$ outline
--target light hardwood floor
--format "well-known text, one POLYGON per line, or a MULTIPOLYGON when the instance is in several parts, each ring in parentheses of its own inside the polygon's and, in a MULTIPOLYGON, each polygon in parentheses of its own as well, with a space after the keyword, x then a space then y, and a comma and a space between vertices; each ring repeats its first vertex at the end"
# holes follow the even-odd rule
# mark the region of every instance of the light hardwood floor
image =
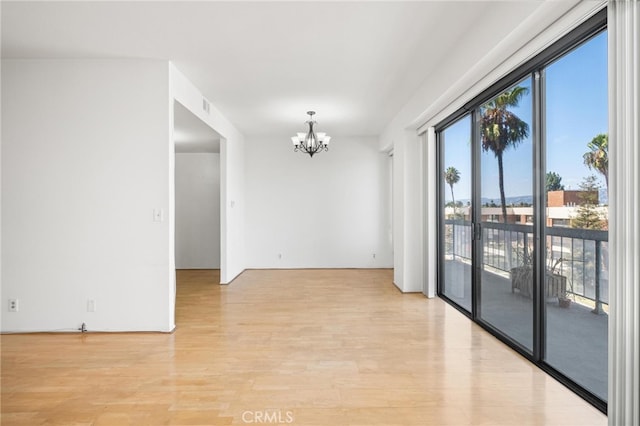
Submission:
POLYGON ((148 333, 107 333, 2 335, 2 425, 179 425, 258 424, 331 425, 606 425, 605 416, 443 302, 416 294, 401 294, 392 283, 392 271, 383 270, 246 271, 229 286, 219 286, 217 271, 178 271, 177 328, 174 334, 148 333))

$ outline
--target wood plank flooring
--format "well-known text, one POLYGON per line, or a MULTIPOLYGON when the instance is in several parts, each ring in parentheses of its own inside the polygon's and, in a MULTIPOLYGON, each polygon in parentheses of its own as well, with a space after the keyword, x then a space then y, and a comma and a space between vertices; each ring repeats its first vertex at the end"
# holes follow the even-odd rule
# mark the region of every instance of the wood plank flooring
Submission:
POLYGON ((429 300, 418 294, 402 294, 393 286, 391 270, 248 270, 228 286, 219 286, 217 271, 178 271, 176 330, 173 334, 135 333, 35 334, 2 336, 2 425, 213 425, 236 424, 354 425, 606 425, 607 417, 437 298, 429 300))

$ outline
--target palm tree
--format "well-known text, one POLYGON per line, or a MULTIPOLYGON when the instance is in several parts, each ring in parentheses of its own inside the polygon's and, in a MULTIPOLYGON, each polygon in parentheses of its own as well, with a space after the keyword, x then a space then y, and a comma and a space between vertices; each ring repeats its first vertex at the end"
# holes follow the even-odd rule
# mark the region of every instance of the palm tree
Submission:
POLYGON ((598 134, 586 145, 590 150, 583 155, 584 163, 588 168, 597 171, 603 175, 608 189, 608 134, 598 134))
POLYGON ((529 135, 529 125, 508 109, 517 106, 522 98, 529 92, 527 87, 516 86, 512 89, 504 92, 481 107, 481 139, 483 151, 492 151, 498 160, 499 176, 499 185, 503 217, 505 224, 507 221, 506 202, 504 189, 503 152, 510 147, 515 147, 529 135))
POLYGON ((446 169, 444 174, 444 178, 446 183, 450 186, 453 203, 454 211, 454 219, 456 216, 456 205, 453 188, 453 185, 459 182, 460 178, 459 171, 455 167, 451 166, 446 169))

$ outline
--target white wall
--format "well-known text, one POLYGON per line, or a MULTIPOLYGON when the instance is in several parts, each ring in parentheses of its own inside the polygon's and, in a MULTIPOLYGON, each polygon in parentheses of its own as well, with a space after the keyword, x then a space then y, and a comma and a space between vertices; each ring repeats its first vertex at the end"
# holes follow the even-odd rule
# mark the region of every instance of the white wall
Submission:
POLYGON ((252 268, 317 268, 350 267, 360 268, 379 267, 387 268, 393 266, 389 230, 389 160, 386 154, 379 152, 377 137, 342 137, 333 134, 330 150, 313 156, 294 152, 290 140, 285 137, 249 137, 246 142, 246 227, 247 267, 252 268))
POLYGON ((213 153, 175 153, 175 259, 176 269, 220 269, 220 155, 213 153))
POLYGON ((245 148, 244 139, 240 137, 234 137, 227 139, 223 139, 221 143, 221 215, 221 238, 223 250, 221 254, 221 284, 227 284, 245 270, 247 262, 245 248, 245 210, 245 160, 244 156, 245 148))
POLYGON ((170 111, 167 62, 152 60, 3 60, 2 65, 2 231, 2 331, 68 330, 78 328, 84 321, 90 330, 133 330, 170 331, 173 327, 169 252, 168 248, 169 228, 166 214, 169 208, 170 111), (19 312, 9 313, 6 308, 8 298, 19 298, 19 312), (163 209, 164 222, 154 222, 153 209, 163 209), (96 312, 87 312, 87 299, 96 300, 96 312))
MULTIPOLYGON (((245 223, 244 140, 243 136, 212 104, 208 112, 203 109, 203 95, 174 65, 170 63, 171 98, 176 100, 222 136, 220 150, 220 191, 221 207, 220 211, 221 231, 221 256, 220 265, 221 283, 228 284, 245 269, 245 223)), ((172 189, 170 196, 170 204, 174 205, 174 194, 172 189)), ((173 190, 174 184, 173 179, 169 185, 173 190)), ((172 229, 170 239, 174 239, 174 233, 172 229)), ((174 255, 172 245, 170 257, 174 255)), ((175 159, 172 153, 171 160, 175 159)))
POLYGON ((394 163, 393 184, 393 189, 394 265, 394 283, 402 292, 420 292, 423 288, 423 264, 424 258, 422 248, 423 244, 422 231, 423 197, 422 172, 420 159, 423 154, 421 145, 421 139, 415 136, 415 132, 399 132, 402 136, 401 143, 395 143, 393 159, 394 163))

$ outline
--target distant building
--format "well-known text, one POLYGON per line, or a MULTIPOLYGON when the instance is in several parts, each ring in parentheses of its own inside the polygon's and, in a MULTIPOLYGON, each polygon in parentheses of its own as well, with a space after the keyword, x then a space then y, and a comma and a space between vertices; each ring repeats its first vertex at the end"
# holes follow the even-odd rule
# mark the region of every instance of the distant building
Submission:
POLYGON ((557 191, 549 191, 547 194, 547 207, 570 207, 579 206, 585 203, 585 200, 593 200, 595 204, 599 204, 599 195, 598 191, 567 190, 561 190, 557 191))
MULTIPOLYGON (((548 194, 546 226, 550 227, 554 226, 563 227, 567 227, 571 226, 571 221, 577 214, 578 207, 590 199, 599 204, 599 196, 598 191, 563 190, 559 191, 549 191, 548 194)), ((517 207, 507 206, 507 223, 512 224, 533 224, 533 207, 517 207)), ((501 207, 489 207, 483 206, 481 209, 481 222, 503 222, 501 207)), ((455 209, 455 216, 466 221, 471 221, 470 206, 460 206, 455 209)), ((445 209, 445 215, 446 219, 454 219, 454 210, 452 206, 445 209)), ((603 217, 608 217, 608 207, 598 207, 603 217)))

